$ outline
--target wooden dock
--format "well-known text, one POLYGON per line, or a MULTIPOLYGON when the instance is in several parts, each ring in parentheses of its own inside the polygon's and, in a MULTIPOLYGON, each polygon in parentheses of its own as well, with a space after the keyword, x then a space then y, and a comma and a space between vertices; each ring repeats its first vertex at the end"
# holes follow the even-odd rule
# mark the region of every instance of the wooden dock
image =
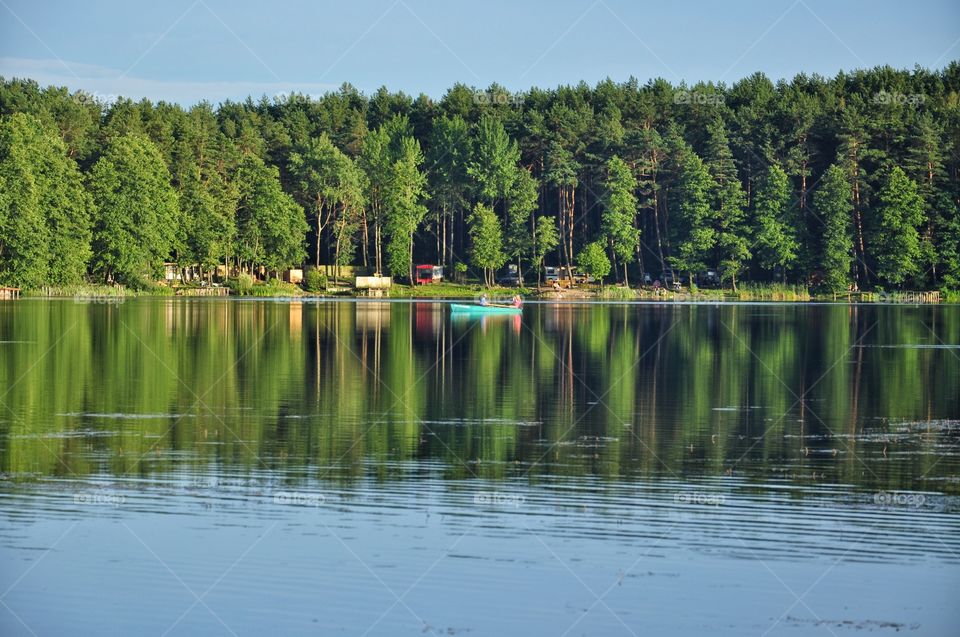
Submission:
POLYGON ((0 287, 0 300, 14 300, 20 298, 20 288, 8 287, 0 287))
POLYGON ((229 296, 230 292, 230 288, 222 286, 218 287, 209 286, 196 288, 190 287, 185 287, 175 288, 175 296, 229 296))
POLYGON ((854 293, 850 295, 851 300, 855 299, 865 302, 880 302, 910 304, 937 304, 941 302, 941 296, 939 291, 897 291, 895 292, 870 292, 854 293))

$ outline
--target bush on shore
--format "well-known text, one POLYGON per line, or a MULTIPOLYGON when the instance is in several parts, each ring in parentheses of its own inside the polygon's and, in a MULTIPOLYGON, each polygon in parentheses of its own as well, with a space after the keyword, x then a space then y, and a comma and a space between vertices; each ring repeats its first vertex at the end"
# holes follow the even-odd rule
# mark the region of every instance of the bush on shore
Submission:
POLYGON ((328 280, 327 276, 317 268, 313 268, 306 271, 304 276, 303 287, 307 292, 317 293, 326 291, 328 280))

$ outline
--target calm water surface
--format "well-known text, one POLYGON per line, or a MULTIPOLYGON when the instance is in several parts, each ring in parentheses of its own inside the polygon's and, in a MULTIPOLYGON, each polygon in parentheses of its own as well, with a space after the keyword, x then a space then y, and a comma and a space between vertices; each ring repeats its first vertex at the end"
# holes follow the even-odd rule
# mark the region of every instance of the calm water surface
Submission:
POLYGON ((454 318, 444 303, 306 302, 144 298, 116 304, 24 300, 0 304, 0 635, 653 635, 960 634, 960 307, 808 305, 528 305, 522 317, 454 318))

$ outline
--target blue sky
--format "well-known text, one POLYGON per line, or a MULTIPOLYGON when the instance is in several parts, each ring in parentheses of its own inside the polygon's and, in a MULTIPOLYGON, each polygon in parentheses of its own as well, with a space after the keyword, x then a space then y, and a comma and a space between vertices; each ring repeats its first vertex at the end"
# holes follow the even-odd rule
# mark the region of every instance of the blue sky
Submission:
POLYGON ((803 72, 833 75, 838 71, 887 64, 900 68, 940 67, 960 57, 960 1, 922 0, 912 2, 828 0, 743 0, 687 2, 608 0, 547 1, 359 0, 348 2, 232 2, 228 0, 178 0, 144 3, 127 0, 74 1, 0 0, 0 75, 87 90, 106 99, 119 95, 193 103, 204 97, 212 101, 295 91, 316 95, 348 81, 368 94, 383 84, 390 89, 439 97, 456 81, 483 88, 495 81, 513 90, 613 79, 664 77, 671 81, 723 80, 729 83, 759 70, 776 79, 803 72))

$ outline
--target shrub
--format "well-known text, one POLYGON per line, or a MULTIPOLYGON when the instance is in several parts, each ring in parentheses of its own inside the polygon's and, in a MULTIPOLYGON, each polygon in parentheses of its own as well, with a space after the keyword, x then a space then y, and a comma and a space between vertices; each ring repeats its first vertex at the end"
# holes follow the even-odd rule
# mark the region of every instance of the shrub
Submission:
POLYGON ((306 271, 303 282, 304 289, 310 292, 322 292, 326 290, 328 282, 326 274, 322 273, 318 268, 313 268, 306 271))
POLYGON ((250 291, 250 294, 257 297, 296 297, 302 294, 301 288, 293 284, 284 282, 275 278, 271 278, 268 282, 254 285, 250 291))
POLYGON ((254 285, 254 279, 250 274, 241 273, 235 278, 229 279, 227 282, 228 287, 235 293, 239 295, 247 295, 252 292, 254 285))
POLYGON ((584 272, 588 273, 594 277, 602 284, 603 278, 609 274, 611 270, 611 264, 609 259, 601 242, 596 241, 585 246, 577 256, 577 264, 584 272))
POLYGON ((618 286, 608 286, 600 290, 597 295, 598 299, 611 300, 634 300, 638 297, 636 291, 628 287, 616 285, 618 286))

